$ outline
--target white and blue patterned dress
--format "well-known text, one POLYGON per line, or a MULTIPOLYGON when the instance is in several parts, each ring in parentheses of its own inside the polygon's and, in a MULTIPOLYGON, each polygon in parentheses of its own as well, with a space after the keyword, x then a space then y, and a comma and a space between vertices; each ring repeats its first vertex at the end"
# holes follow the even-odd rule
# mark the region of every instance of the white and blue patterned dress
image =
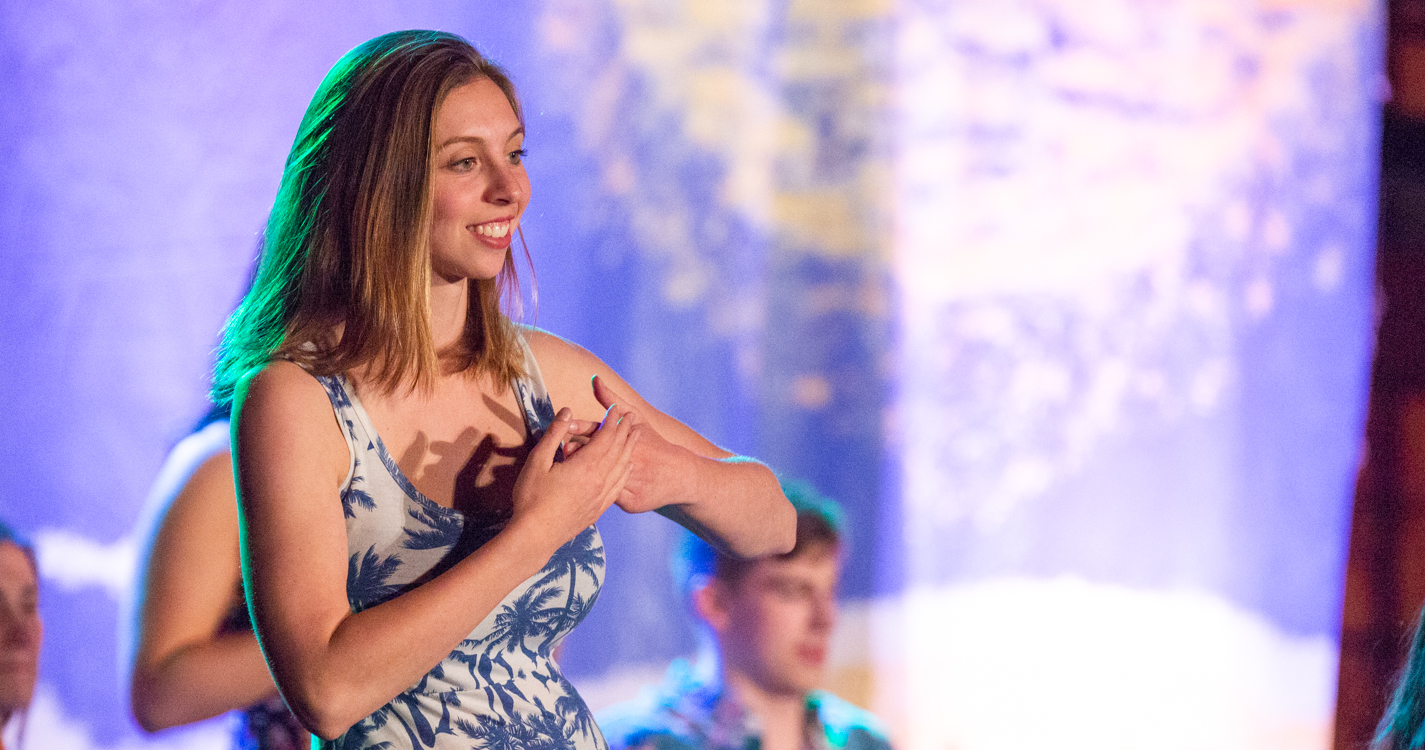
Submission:
MULTIPOLYGON (((417 683, 322 747, 333 750, 460 749, 484 748, 608 750, 587 706, 550 656, 557 643, 584 617, 598 595, 604 572, 603 544, 592 525, 558 550, 540 572, 520 584, 443 660, 417 683)), ((353 613, 391 599, 438 574, 496 536, 505 520, 480 521, 429 500, 410 483, 380 440, 349 382, 342 376, 320 377, 351 449, 351 468, 341 496, 345 512, 348 547, 347 593, 353 613)), ((555 415, 533 356, 521 338, 528 377, 514 384, 532 448, 555 415)))

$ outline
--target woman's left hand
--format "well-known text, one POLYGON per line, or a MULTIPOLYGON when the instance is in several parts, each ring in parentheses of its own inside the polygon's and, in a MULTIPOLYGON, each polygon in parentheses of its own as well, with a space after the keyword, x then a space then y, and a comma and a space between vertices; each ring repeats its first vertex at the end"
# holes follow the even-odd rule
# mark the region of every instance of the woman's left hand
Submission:
MULTIPOLYGON (((638 435, 632 458, 633 468, 615 504, 627 513, 641 513, 659 509, 674 502, 679 498, 690 496, 691 488, 683 486, 692 472, 688 463, 696 458, 693 453, 664 439, 637 411, 632 409, 597 376, 592 379, 593 393, 600 404, 606 408, 618 404, 628 410, 622 420, 631 421, 633 433, 638 435)), ((563 450, 566 458, 577 452, 588 440, 599 426, 597 422, 577 421, 572 426, 563 450)))

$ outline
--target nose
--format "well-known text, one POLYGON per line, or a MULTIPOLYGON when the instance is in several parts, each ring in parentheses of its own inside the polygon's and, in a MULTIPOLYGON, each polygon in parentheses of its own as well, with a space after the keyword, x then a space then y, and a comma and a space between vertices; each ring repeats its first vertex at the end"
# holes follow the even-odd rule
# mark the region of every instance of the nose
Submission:
POLYGON ((812 608, 812 620, 811 624, 814 629, 821 632, 830 631, 834 626, 837 613, 836 599, 834 594, 823 594, 815 597, 812 608))
POLYGON ((518 173, 519 167, 501 162, 497 163, 490 171, 485 193, 485 200, 489 203, 501 206, 511 205, 519 202, 523 193, 520 177, 518 173))
POLYGON ((13 602, 3 601, 0 605, 0 644, 6 647, 30 648, 34 645, 38 635, 37 618, 20 611, 13 602))

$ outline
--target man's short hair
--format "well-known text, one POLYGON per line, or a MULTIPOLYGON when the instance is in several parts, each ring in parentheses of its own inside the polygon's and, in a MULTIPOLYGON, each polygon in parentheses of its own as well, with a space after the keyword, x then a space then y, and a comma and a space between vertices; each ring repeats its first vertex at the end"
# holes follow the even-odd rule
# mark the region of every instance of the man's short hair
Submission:
MULTIPOLYGON (((820 494, 808 483, 800 480, 779 478, 781 489, 796 511, 796 540, 793 550, 770 559, 789 560, 803 556, 825 553, 838 553, 843 544, 844 533, 841 509, 836 502, 820 494)), ((699 579, 716 580, 735 585, 761 558, 739 559, 720 553, 697 536, 684 530, 674 548, 671 563, 674 582, 681 594, 686 597, 699 579)))
POLYGON ((12 527, 3 521, 0 521, 0 544, 9 543, 14 544, 27 558, 38 580, 38 568, 35 550, 32 544, 12 527))

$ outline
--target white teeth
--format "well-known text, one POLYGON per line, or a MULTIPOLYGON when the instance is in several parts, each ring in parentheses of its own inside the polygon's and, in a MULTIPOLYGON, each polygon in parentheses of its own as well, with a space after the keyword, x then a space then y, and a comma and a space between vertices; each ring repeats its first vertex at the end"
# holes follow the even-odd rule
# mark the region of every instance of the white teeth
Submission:
POLYGON ((510 227, 510 222, 493 222, 475 226, 475 232, 483 236, 488 236, 494 238, 502 238, 508 235, 510 227))

